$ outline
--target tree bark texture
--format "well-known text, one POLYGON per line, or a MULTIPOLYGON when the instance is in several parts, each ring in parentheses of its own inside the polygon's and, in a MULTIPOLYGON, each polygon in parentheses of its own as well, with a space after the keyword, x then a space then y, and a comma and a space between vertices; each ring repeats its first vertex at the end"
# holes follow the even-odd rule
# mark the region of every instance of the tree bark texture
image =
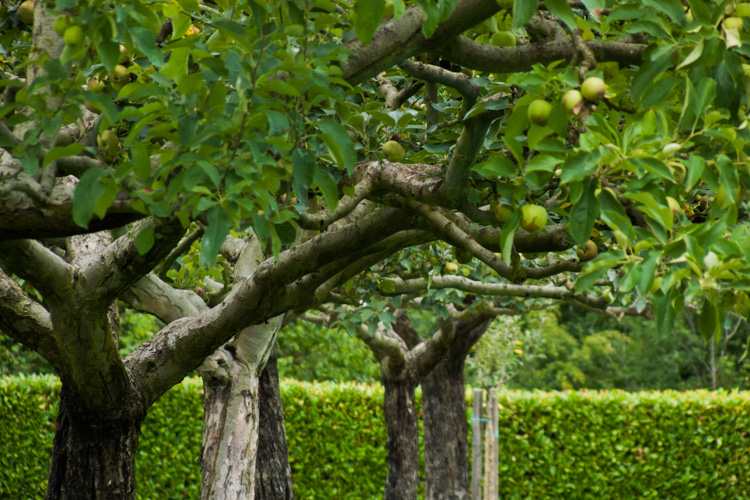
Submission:
POLYGON ((258 452, 256 462, 256 475, 255 500, 293 500, 294 496, 292 476, 289 462, 284 417, 281 399, 277 366, 277 350, 275 346, 260 378, 259 396, 260 400, 260 414, 258 446, 258 452))
POLYGON ((257 451, 258 399, 259 379, 244 366, 239 363, 233 363, 228 377, 210 377, 203 373, 204 385, 204 425, 202 459, 202 475, 201 500, 244 500, 253 498, 254 458, 257 451))
POLYGON ((454 364, 443 361, 430 372, 422 381, 423 420, 424 434, 425 460, 426 498, 437 500, 469 499, 469 474, 467 430, 463 370, 462 364, 457 370, 454 364))
POLYGON ((140 434, 140 427, 146 414, 145 402, 133 389, 119 419, 111 419, 95 416, 81 410, 71 390, 63 383, 47 489, 45 500, 126 500, 135 499, 135 456, 140 434))
POLYGON ((256 460, 259 442, 258 430, 260 406, 259 401, 260 377, 275 343, 277 333, 283 323, 283 316, 278 316, 265 323, 244 329, 205 361, 199 370, 204 381, 204 430, 203 439, 201 500, 253 500, 255 492, 256 460))
POLYGON ((469 484, 468 437, 466 414, 464 378, 463 373, 465 360, 471 347, 478 341, 490 325, 492 319, 485 316, 477 316, 458 322, 455 335, 443 360, 426 376, 421 379, 422 393, 425 463, 426 500, 448 500, 469 499, 469 484))
POLYGON ((384 398, 384 413, 388 436, 388 470, 385 488, 384 500, 416 500, 419 475, 419 457, 418 426, 417 417, 414 404, 416 381, 411 378, 397 380, 384 380, 385 393, 384 398))

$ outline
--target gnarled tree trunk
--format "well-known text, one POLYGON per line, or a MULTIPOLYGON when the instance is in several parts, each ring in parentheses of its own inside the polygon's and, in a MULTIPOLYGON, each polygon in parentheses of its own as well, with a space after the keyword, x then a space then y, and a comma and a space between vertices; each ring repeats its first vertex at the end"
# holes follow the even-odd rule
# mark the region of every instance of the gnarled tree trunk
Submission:
POLYGON ((143 399, 133 390, 122 410, 122 414, 114 419, 82 412, 70 390, 63 384, 54 440, 53 452, 45 500, 118 500, 135 499, 135 456, 140 434, 140 426, 147 413, 143 399))
POLYGON ((281 398, 277 365, 278 350, 275 346, 260 378, 259 394, 260 398, 260 412, 258 452, 256 462, 256 475, 255 500, 293 500, 294 496, 291 472, 289 462, 284 417, 281 398))

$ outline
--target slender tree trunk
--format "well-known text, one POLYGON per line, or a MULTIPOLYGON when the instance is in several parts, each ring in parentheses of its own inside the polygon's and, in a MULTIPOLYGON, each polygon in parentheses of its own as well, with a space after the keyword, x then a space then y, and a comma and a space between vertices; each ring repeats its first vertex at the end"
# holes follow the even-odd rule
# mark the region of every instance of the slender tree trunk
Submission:
POLYGON ((255 492, 256 460, 259 445, 258 430, 260 406, 259 401, 260 377, 275 342, 276 336, 284 317, 278 316, 263 324, 247 328, 238 333, 235 338, 206 359, 200 369, 204 382, 204 431, 203 438, 201 500, 253 500, 255 492))
POLYGON ((257 451, 258 399, 259 379, 239 364, 235 364, 231 372, 231 377, 225 379, 204 377, 204 436, 203 443, 201 500, 252 499, 255 458, 257 451))
POLYGON ((83 414, 68 388, 63 384, 45 500, 124 500, 135 499, 135 455, 140 435, 140 427, 146 414, 145 403, 134 390, 127 404, 123 406, 121 415, 117 419, 83 414))
POLYGON ((277 366, 277 350, 275 346, 260 378, 260 408, 259 439, 256 471, 255 500, 293 500, 294 496, 292 479, 288 456, 287 442, 277 366))
POLYGON ((419 458, 418 423, 414 404, 416 381, 411 378, 397 380, 384 380, 385 391, 384 400, 384 413, 388 435, 388 470, 385 488, 384 500, 416 500, 419 474, 419 458))
POLYGON ((422 381, 423 424, 424 428, 426 499, 437 500, 469 499, 469 472, 466 408, 463 372, 463 363, 457 365, 442 360, 422 381))
POLYGON ((465 399, 464 368, 466 357, 471 348, 481 337, 492 322, 492 317, 481 315, 457 322, 456 331, 443 360, 435 366, 431 372, 421 379, 422 391, 425 461, 426 500, 449 500, 469 498, 469 480, 468 435, 465 399))

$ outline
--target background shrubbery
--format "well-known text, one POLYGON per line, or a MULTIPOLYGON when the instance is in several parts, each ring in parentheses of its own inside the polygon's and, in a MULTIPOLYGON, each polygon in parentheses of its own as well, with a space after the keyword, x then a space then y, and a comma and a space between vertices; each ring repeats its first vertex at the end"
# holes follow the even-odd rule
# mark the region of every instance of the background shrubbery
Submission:
MULTIPOLYGON (((750 498, 750 397, 744 393, 695 391, 686 393, 556 392, 500 392, 500 484, 501 498, 750 498)), ((318 384, 287 382, 282 384, 291 461, 297 498, 381 498, 386 472, 386 435, 382 417, 382 388, 359 384, 318 384)), ((202 412, 201 380, 189 379, 173 389, 152 408, 145 423, 137 460, 138 498, 181 499, 199 497, 202 412)), ((0 499, 30 499, 43 497, 52 442, 59 384, 52 376, 26 376, 0 379, 0 499)))

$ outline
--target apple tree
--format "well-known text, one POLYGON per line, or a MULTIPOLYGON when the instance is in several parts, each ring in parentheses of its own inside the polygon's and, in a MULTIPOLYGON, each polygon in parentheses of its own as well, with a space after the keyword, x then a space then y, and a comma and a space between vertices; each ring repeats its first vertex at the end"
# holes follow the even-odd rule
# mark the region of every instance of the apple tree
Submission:
POLYGON ((716 337, 726 310, 748 313, 748 225, 744 214, 747 194, 747 48, 742 4, 728 1, 529 1, 459 0, 434 3, 374 0, 329 0, 124 2, 27 0, 1 6, 2 92, 0 122, 0 329, 45 356, 63 382, 47 498, 134 498, 133 463, 140 425, 153 401, 199 366, 207 388, 203 458, 203 498, 252 497, 255 475, 259 379, 281 324, 321 304, 349 305, 350 323, 375 324, 366 333, 377 341, 378 324, 394 323, 392 297, 449 286, 471 292, 475 286, 551 286, 587 307, 653 310, 659 329, 666 329, 683 306, 700 309, 700 329, 707 338, 716 337), (162 318, 167 325, 124 359, 117 354, 117 299, 162 318), (428 257, 440 239, 482 269, 473 278, 440 276, 428 257), (407 247, 423 251, 422 267, 408 273, 385 265, 380 292, 356 278, 407 247), (200 245, 199 272, 184 274, 188 249, 200 245), (377 322, 363 311, 377 300, 377 322))

